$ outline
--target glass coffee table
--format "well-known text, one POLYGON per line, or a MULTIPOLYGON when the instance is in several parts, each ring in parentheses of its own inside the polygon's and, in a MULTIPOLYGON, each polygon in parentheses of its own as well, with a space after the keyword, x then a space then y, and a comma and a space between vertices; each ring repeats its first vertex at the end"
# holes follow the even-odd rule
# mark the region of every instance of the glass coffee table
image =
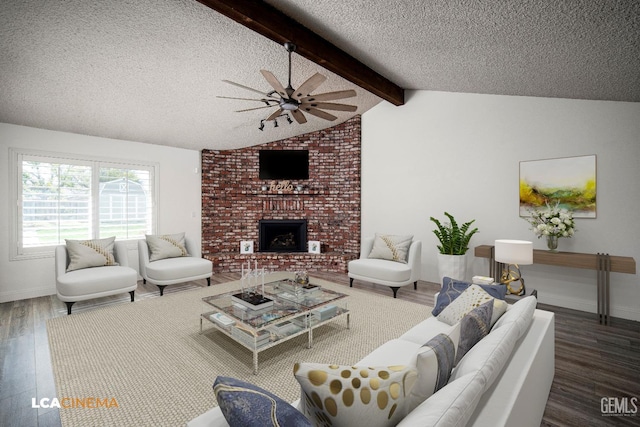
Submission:
POLYGON ((203 320, 210 322, 215 328, 243 346, 252 351, 254 374, 258 374, 258 356, 260 352, 300 335, 307 334, 308 338, 307 348, 311 348, 313 344, 313 329, 346 314, 348 330, 350 326, 350 315, 347 305, 347 295, 313 285, 301 286, 290 280, 281 280, 264 284, 264 296, 271 300, 265 307, 258 309, 249 308, 238 300, 239 290, 223 294, 203 298, 204 309, 200 317, 200 333, 203 333, 203 320))

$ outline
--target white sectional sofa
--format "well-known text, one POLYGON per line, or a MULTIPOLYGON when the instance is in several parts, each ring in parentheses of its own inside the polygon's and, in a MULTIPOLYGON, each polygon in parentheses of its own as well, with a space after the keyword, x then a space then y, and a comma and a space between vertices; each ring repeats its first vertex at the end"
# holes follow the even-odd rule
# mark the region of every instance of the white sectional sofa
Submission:
MULTIPOLYGON (((501 426, 516 427, 539 426, 543 415, 554 374, 554 313, 536 309, 536 299, 532 296, 523 299, 508 308, 506 313, 495 323, 490 333, 475 345, 456 365, 447 384, 412 410, 398 425, 399 427, 464 426, 487 427, 501 426)), ((416 350, 431 338, 441 333, 447 333, 452 327, 430 316, 398 338, 388 341, 356 364, 360 366, 405 365, 415 365, 416 350)), ((218 407, 217 407, 187 423, 189 427, 229 426, 218 407)), ((298 408, 299 400, 292 404, 298 408)))

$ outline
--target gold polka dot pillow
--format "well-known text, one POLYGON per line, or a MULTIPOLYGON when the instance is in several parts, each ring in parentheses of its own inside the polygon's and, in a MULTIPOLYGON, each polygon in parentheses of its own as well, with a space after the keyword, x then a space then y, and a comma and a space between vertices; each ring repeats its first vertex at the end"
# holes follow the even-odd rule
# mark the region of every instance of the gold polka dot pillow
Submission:
POLYGON ((438 320, 450 325, 454 325, 462 320, 471 311, 489 301, 493 301, 493 312, 490 324, 493 325, 498 319, 507 310, 507 304, 504 300, 495 299, 478 285, 471 285, 446 307, 437 317, 438 320))
POLYGON ((409 402, 409 395, 417 379, 416 369, 406 366, 391 366, 377 367, 332 365, 315 363, 295 363, 294 376, 301 386, 302 392, 300 410, 317 426, 351 427, 360 425, 370 427, 395 426, 406 415, 409 402))

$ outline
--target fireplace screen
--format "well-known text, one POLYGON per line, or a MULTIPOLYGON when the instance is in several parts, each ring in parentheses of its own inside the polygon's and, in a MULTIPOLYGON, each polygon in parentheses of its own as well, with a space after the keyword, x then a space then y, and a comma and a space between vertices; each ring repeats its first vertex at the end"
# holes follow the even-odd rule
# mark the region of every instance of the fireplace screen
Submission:
POLYGON ((307 220, 261 220, 259 224, 259 250, 262 252, 302 252, 306 251, 307 235, 307 220))

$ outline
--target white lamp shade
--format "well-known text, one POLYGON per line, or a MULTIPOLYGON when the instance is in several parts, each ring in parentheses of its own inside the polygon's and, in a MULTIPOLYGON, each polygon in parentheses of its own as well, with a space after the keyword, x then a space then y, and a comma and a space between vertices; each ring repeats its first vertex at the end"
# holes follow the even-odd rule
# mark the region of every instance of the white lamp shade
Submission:
POLYGON ((533 264, 533 243, 529 241, 515 240, 495 240, 495 247, 494 254, 495 260, 502 263, 511 264, 528 265, 533 264))

